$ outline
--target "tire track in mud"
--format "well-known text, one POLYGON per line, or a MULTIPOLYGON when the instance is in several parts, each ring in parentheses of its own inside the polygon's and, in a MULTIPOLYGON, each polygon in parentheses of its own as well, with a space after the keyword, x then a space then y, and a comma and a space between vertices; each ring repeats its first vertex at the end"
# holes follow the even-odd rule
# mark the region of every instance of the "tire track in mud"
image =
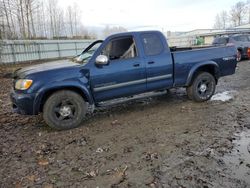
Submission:
MULTIPOLYGON (((245 140, 250 146, 250 106, 249 93, 250 95, 249 87, 245 87, 242 92, 237 94, 234 99, 226 104, 232 104, 229 106, 219 102, 215 102, 211 105, 220 106, 228 106, 222 108, 227 108, 225 113, 218 114, 214 120, 206 123, 214 126, 209 126, 212 130, 216 130, 219 132, 228 132, 227 136, 212 134, 211 133, 213 142, 207 145, 203 145, 201 149, 192 151, 183 156, 183 153, 177 154, 167 159, 157 168, 153 170, 154 181, 153 184, 157 187, 233 187, 249 187, 250 185, 249 179, 250 171, 249 158, 250 160, 250 151, 243 153, 244 155, 239 154, 239 149, 243 145, 245 151, 247 150, 247 144, 240 142, 242 145, 239 145, 239 133, 245 135, 245 140), (220 130, 219 125, 226 126, 230 125, 230 130, 220 130), (234 154, 228 157, 232 152, 234 154), (220 140, 216 140, 217 137, 220 140)), ((217 109, 214 111, 221 111, 217 109)))
POLYGON ((234 142, 237 138, 234 133, 243 131, 249 122, 250 83, 249 74, 250 67, 248 62, 242 62, 236 74, 220 80, 217 92, 222 92, 226 90, 237 90, 237 96, 228 102, 211 101, 204 103, 194 103, 188 100, 183 89, 172 90, 169 95, 124 104, 100 110, 93 114, 86 121, 86 125, 74 130, 59 132, 48 129, 40 117, 26 117, 12 114, 8 96, 11 85, 11 79, 1 79, 0 97, 1 101, 0 112, 0 140, 1 144, 0 153, 0 179, 3 187, 13 187, 18 184, 24 187, 43 187, 47 185, 54 187, 84 186, 89 187, 197 187, 249 187, 247 183, 233 175, 234 169, 224 161, 224 156, 234 149, 234 142))

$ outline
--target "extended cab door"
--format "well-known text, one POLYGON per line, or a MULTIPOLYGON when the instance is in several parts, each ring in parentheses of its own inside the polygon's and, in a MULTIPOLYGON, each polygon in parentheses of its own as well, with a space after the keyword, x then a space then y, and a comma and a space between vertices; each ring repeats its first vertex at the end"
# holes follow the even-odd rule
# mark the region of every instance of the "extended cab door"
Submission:
POLYGON ((160 89, 165 89, 169 88, 173 86, 173 63, 170 50, 167 44, 165 37, 159 32, 146 32, 141 34, 141 40, 143 44, 144 53, 146 66, 147 90, 148 91, 150 91, 160 89))
POLYGON ((116 98, 141 93, 146 91, 146 79, 145 64, 138 51, 137 43, 133 35, 128 36, 124 36, 108 39, 102 47, 100 54, 105 55, 109 58, 109 64, 107 65, 99 66, 95 65, 95 68, 91 69, 90 76, 90 80, 95 100, 98 102, 116 98))

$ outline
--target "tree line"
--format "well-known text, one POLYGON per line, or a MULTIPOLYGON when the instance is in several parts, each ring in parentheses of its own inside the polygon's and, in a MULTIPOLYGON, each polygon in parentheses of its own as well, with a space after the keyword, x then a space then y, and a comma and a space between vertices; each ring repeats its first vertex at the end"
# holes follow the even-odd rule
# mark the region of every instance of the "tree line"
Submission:
POLYGON ((245 24, 249 24, 250 22, 250 0, 246 0, 248 1, 240 1, 233 5, 230 10, 226 11, 227 10, 224 10, 217 14, 215 18, 214 29, 225 29, 239 26, 245 24))
MULTIPOLYGON (((79 38, 89 39, 96 38, 96 34, 87 30, 82 23, 81 16, 82 12, 79 8, 78 4, 74 3, 65 9, 61 8, 58 4, 58 0, 0 0, 0 38, 3 39, 62 39, 66 38, 81 39, 79 38)), ((110 33, 120 31, 126 30, 121 27, 108 27, 107 25, 103 32, 106 35, 110 33)))

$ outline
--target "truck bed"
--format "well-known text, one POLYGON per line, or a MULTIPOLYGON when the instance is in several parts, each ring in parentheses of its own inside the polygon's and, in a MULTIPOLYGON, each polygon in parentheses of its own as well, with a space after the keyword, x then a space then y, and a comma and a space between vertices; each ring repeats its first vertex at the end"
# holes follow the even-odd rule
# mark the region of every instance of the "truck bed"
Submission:
POLYGON ((171 51, 174 63, 175 81, 175 85, 178 86, 184 86, 191 68, 195 68, 195 64, 199 64, 199 63, 208 61, 212 61, 216 62, 219 66, 220 70, 220 76, 230 75, 234 73, 236 64, 234 60, 235 60, 236 56, 236 49, 234 46, 227 46, 221 47, 209 46, 211 47, 199 48, 177 48, 176 51, 171 51))
POLYGON ((204 48, 215 47, 211 45, 205 45, 203 46, 194 46, 180 47, 174 46, 170 47, 170 51, 172 52, 181 51, 191 50, 196 49, 203 49, 204 48))

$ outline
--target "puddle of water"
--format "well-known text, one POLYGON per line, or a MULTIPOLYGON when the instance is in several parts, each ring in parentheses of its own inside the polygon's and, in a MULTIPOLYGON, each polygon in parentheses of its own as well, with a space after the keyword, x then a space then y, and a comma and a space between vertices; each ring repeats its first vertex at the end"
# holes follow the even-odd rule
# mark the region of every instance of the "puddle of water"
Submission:
POLYGON ((225 92, 218 93, 212 96, 211 101, 220 101, 225 102, 230 100, 234 98, 235 92, 236 91, 223 91, 225 92))
POLYGON ((224 160, 227 165, 228 166, 229 166, 232 171, 233 176, 237 178, 238 179, 243 180, 250 185, 250 139, 250 130, 248 130, 236 135, 237 139, 233 141, 233 142, 235 146, 231 154, 224 156, 224 160))

